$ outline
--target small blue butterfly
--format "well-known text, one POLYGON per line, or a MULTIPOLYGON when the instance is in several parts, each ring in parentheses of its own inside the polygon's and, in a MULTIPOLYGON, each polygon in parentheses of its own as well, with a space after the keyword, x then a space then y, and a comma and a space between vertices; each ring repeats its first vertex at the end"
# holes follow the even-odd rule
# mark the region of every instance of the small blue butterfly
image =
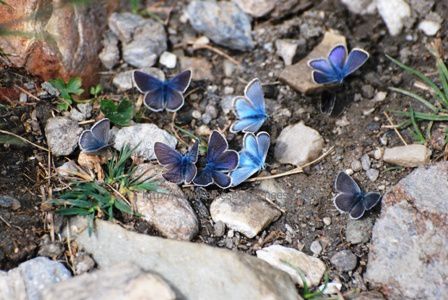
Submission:
POLYGON ((163 81, 149 74, 139 71, 133 71, 133 80, 137 88, 141 93, 145 94, 144 99, 144 105, 156 113, 165 109, 170 112, 174 112, 180 109, 184 103, 184 98, 183 94, 187 89, 189 87, 191 79, 191 70, 186 70, 171 78, 163 81))
POLYGON ((246 133, 243 139, 243 149, 239 153, 239 162, 237 167, 231 174, 232 186, 236 186, 240 184, 257 172, 265 168, 265 161, 268 151, 270 144, 270 137, 268 133, 264 132, 259 132, 256 136, 252 133, 246 133))
POLYGON ((236 168, 238 164, 238 153, 233 150, 228 150, 228 144, 224 136, 223 136, 217 131, 213 131, 209 139, 207 153, 205 161, 205 165, 198 173, 196 177, 193 181, 194 184, 198 186, 208 186, 214 183, 221 188, 228 188, 231 184, 231 180, 228 173, 236 168))
POLYGON ((189 183, 193 180, 197 173, 196 163, 198 158, 198 151, 199 143, 197 140, 194 145, 191 147, 187 153, 183 154, 180 153, 166 144, 160 142, 156 142, 154 146, 154 151, 157 159, 159 163, 167 169, 167 172, 162 174, 165 179, 169 181, 177 184, 184 183, 189 183))
POLYGON ((90 129, 89 129, 82 132, 79 138, 78 144, 82 152, 89 153, 94 153, 108 146, 109 146, 109 141, 110 123, 109 119, 105 118, 95 123, 90 129))
POLYGON ((345 78, 360 68, 369 58, 369 53, 362 49, 356 48, 352 49, 347 58, 347 49, 345 45, 336 45, 330 52, 327 58, 321 58, 310 60, 307 65, 312 68, 312 78, 315 83, 320 84, 341 84, 345 78))
POLYGON ((340 172, 337 176, 335 182, 335 189, 338 193, 333 200, 335 206, 340 212, 344 212, 348 213, 352 219, 357 219, 361 218, 364 214, 366 210, 370 210, 380 202, 381 198, 381 194, 377 192, 371 192, 365 193, 361 190, 359 186, 350 176, 343 172, 340 172))
POLYGON ((233 110, 238 119, 231 127, 230 130, 232 133, 243 132, 250 132, 254 133, 258 131, 268 117, 266 113, 264 94, 262 88, 260 81, 257 79, 253 79, 246 87, 244 92, 245 96, 238 96, 233 101, 233 110))

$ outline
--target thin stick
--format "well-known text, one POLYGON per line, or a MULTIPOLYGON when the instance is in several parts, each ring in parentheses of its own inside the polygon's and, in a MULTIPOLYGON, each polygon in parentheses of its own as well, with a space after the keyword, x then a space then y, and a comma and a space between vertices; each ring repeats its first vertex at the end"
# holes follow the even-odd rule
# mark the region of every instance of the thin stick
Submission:
POLYGON ((241 65, 241 63, 224 52, 219 49, 207 44, 203 45, 195 45, 193 42, 193 49, 196 50, 206 49, 216 53, 217 54, 227 59, 233 63, 239 66, 241 65))
POLYGON ((263 199, 275 208, 280 211, 284 214, 286 213, 286 210, 282 208, 278 205, 272 201, 272 200, 265 196, 263 196, 263 199))
POLYGON ((11 132, 6 131, 2 130, 0 130, 0 133, 16 137, 17 138, 38 148, 45 151, 50 152, 50 150, 46 148, 36 144, 22 137, 11 132))
POLYGON ((17 85, 14 86, 19 89, 22 92, 26 94, 30 97, 38 101, 41 101, 41 99, 40 99, 29 92, 21 87, 17 85))
MULTIPOLYGON (((398 130, 397 127, 393 127, 394 130, 398 136, 404 144, 404 145, 408 145, 406 141, 405 141, 403 137, 398 130)), ((392 119, 391 118, 387 113, 388 112, 383 112, 391 126, 395 126, 395 124, 394 124, 392 119)))
POLYGON ((177 139, 183 143, 188 146, 188 143, 184 141, 182 137, 178 134, 175 124, 175 118, 177 114, 177 112, 174 112, 172 118, 171 123, 170 125, 173 132, 177 139))
POLYGON ((273 175, 267 176, 261 176, 253 178, 246 180, 246 182, 252 182, 264 180, 273 179, 291 175, 298 174, 303 172, 303 169, 320 161, 330 154, 334 150, 334 146, 332 146, 329 150, 316 159, 308 163, 285 172, 273 175))

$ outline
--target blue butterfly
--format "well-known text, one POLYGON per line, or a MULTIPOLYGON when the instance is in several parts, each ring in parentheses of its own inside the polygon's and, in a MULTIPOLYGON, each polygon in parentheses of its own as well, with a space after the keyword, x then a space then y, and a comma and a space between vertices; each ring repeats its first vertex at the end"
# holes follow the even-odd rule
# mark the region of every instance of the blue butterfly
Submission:
POLYGON ((232 133, 243 132, 250 132, 254 133, 258 131, 268 117, 265 106, 264 94, 262 88, 260 81, 257 79, 253 79, 246 87, 244 92, 245 96, 238 96, 233 101, 233 110, 238 119, 231 127, 230 130, 232 133))
POLYGON ((166 144, 160 142, 156 142, 154 146, 154 151, 157 159, 159 163, 167 169, 167 172, 162 174, 165 179, 169 181, 177 184, 184 183, 190 183, 195 177, 197 173, 196 163, 198 159, 198 151, 199 143, 197 140, 194 145, 191 147, 187 153, 183 154, 180 153, 166 144))
POLYGON ((205 165, 198 173, 196 177, 193 181, 194 184, 198 186, 208 186, 214 183, 221 188, 228 188, 231 184, 231 180, 228 173, 236 168, 238 164, 238 153, 233 150, 228 150, 228 144, 224 136, 223 136, 217 131, 213 131, 209 139, 207 153, 205 161, 205 165))
POLYGON ((170 112, 174 112, 180 109, 184 104, 184 98, 183 93, 186 91, 190 84, 191 78, 191 70, 186 70, 171 78, 163 81, 149 74, 139 71, 133 71, 133 80, 137 88, 140 92, 145 94, 144 99, 144 105, 156 113, 165 109, 170 112))
POLYGON ((371 192, 365 193, 361 190, 359 186, 350 176, 343 172, 340 172, 337 176, 335 182, 335 189, 338 193, 333 200, 335 206, 340 212, 344 212, 348 213, 352 219, 357 219, 361 218, 364 214, 366 210, 370 210, 380 202, 381 198, 381 194, 377 192, 371 192))
POLYGON ((232 186, 236 186, 240 184, 257 172, 265 168, 265 161, 270 145, 270 137, 268 133, 264 132, 259 132, 256 136, 252 133, 246 133, 243 139, 243 149, 239 153, 239 163, 237 167, 231 174, 232 186))
POLYGON ((369 53, 364 50, 355 47, 347 56, 347 49, 345 45, 336 45, 330 52, 327 58, 321 58, 310 60, 307 65, 312 68, 312 78, 315 83, 320 84, 341 84, 345 78, 360 68, 369 58, 369 53))
POLYGON ((105 118, 95 123, 95 124, 89 129, 82 132, 79 138, 78 144, 82 152, 89 153, 94 153, 110 145, 109 143, 110 131, 110 123, 109 119, 105 118))

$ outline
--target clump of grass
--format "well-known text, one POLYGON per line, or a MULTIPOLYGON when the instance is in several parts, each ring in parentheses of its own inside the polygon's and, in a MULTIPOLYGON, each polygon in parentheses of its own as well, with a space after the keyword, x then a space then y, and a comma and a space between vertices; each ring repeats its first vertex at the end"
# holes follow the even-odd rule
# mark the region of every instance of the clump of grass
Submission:
POLYGON ((67 216, 85 216, 88 220, 88 225, 89 235, 93 232, 94 222, 95 218, 106 218, 112 221, 118 213, 132 215, 137 215, 130 200, 131 193, 137 191, 159 191, 157 182, 151 179, 143 179, 144 174, 136 175, 137 166, 130 162, 130 158, 133 151, 130 147, 125 146, 119 154, 115 154, 108 162, 104 169, 105 176, 104 181, 95 180, 87 181, 81 179, 72 181, 70 189, 61 195, 56 199, 51 202, 57 207, 56 213, 67 216))
POLYGON ((441 122, 448 121, 448 69, 443 59, 443 51, 440 40, 436 39, 432 45, 430 50, 436 60, 436 65, 439 82, 434 81, 424 74, 416 69, 406 65, 391 57, 386 55, 391 61, 423 83, 433 96, 430 100, 414 92, 400 88, 394 87, 388 88, 393 91, 410 97, 421 104, 426 107, 426 111, 415 111, 411 105, 408 111, 395 111, 394 113, 399 116, 404 117, 406 120, 399 124, 399 128, 411 128, 411 133, 415 141, 424 144, 430 138, 432 126, 434 122, 441 122), (421 129, 422 123, 427 124, 425 136, 421 129))

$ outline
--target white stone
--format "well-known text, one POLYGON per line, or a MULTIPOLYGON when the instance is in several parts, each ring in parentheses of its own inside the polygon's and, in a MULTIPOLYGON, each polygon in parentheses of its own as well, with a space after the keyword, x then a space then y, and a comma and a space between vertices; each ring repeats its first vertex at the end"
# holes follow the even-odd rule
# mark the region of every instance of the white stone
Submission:
POLYGON ((414 167, 421 166, 425 164, 429 163, 430 158, 431 154, 431 150, 426 147, 426 146, 418 144, 410 144, 412 145, 399 146, 391 148, 387 148, 384 150, 383 159, 385 162, 405 167, 414 167))
POLYGON ((257 251, 256 252, 257 257, 266 261, 273 266, 288 273, 295 282, 301 286, 303 286, 301 275, 305 278, 306 282, 309 287, 315 286, 319 284, 325 271, 325 264, 320 259, 307 255, 302 252, 295 249, 286 247, 279 245, 273 245, 257 251))
POLYGON ((175 149, 177 142, 176 138, 171 135, 166 131, 161 129, 154 124, 146 123, 142 124, 137 124, 119 129, 115 136, 114 147, 115 149, 120 150, 127 144, 131 149, 134 149, 134 155, 137 155, 147 160, 156 159, 154 152, 154 146, 155 142, 161 142, 166 144, 175 149))
POLYGON ((290 125, 283 129, 277 140, 274 153, 276 160, 282 163, 300 166, 317 158, 321 152, 324 145, 324 141, 320 134, 315 130, 307 126, 302 122, 292 125, 290 125))
MULTIPOLYGON (((112 81, 114 85, 118 90, 119 91, 126 91, 136 87, 135 86, 132 77, 134 70, 129 70, 131 71, 126 71, 118 73, 115 75, 112 81)), ((164 80, 165 76, 163 72, 159 69, 150 67, 151 68, 143 68, 138 70, 147 73, 160 79, 160 80, 164 80)))
MULTIPOLYGON (((342 284, 338 282, 328 282, 326 285, 324 284, 320 286, 319 285, 319 289, 323 294, 330 295, 339 294, 340 291, 342 287, 342 284)), ((368 299, 366 298, 365 298, 366 300, 368 299)))
POLYGON ((432 36, 436 35, 439 30, 440 30, 443 19, 438 14, 433 12, 433 13, 428 14, 428 15, 424 20, 419 23, 418 28, 418 29, 422 31, 428 36, 432 36))
POLYGON ((323 251, 322 246, 318 240, 316 240, 312 242, 310 246, 310 250, 316 255, 318 255, 323 251))
POLYGON ((255 237, 258 233, 272 222, 280 217, 281 213, 269 204, 258 195, 244 191, 238 191, 224 194, 213 201, 210 207, 210 213, 214 222, 220 221, 226 224, 230 228, 241 233, 250 238, 255 237))
POLYGON ((277 55, 281 57, 286 65, 291 65, 294 57, 296 53, 298 45, 298 40, 280 39, 275 41, 275 43, 277 51, 277 55))
POLYGON ((162 53, 159 59, 159 63, 164 66, 170 69, 172 69, 176 67, 177 58, 176 55, 170 52, 165 51, 165 52, 162 53))
POLYGON ((367 14, 371 14, 375 12, 376 8, 376 5, 375 0, 341 0, 342 3, 346 5, 349 10, 354 13, 363 15, 367 14))
POLYGON ((404 26, 405 19, 411 17, 411 9, 407 2, 403 0, 376 0, 378 12, 387 26, 389 32, 393 37, 399 34, 404 26))

